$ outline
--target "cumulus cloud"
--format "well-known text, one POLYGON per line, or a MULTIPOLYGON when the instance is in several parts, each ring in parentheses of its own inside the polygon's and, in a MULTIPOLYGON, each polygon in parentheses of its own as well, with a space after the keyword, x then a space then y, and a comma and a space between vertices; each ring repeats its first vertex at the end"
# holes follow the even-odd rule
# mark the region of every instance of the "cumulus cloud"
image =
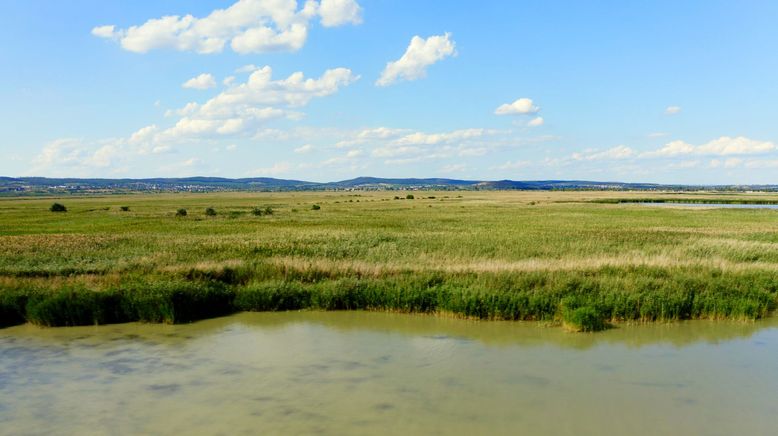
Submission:
MULTIPOLYGON (((540 108, 533 104, 533 100, 528 98, 519 98, 513 102, 500 105, 494 112, 497 115, 525 115, 537 113, 540 109, 540 108)), ((538 117, 541 121, 542 125, 542 118, 538 117)))
POLYGON ((399 80, 414 80, 425 77, 427 68, 431 65, 445 58, 456 54, 454 41, 450 39, 450 34, 446 33, 442 35, 431 36, 425 39, 419 36, 414 36, 402 57, 395 61, 388 62, 380 77, 375 84, 379 86, 387 86, 393 84, 399 80))
POLYGON ((184 88, 202 90, 204 90, 216 87, 216 81, 213 75, 206 73, 204 73, 188 80, 182 84, 183 89, 184 88))
POLYGON ((357 145, 362 145, 379 140, 395 139, 411 131, 407 129, 399 129, 383 127, 379 127, 375 128, 369 128, 345 134, 348 138, 339 141, 334 145, 338 148, 345 148, 357 145))
POLYGON ((655 151, 644 153, 640 156, 649 158, 654 157, 672 157, 684 155, 715 155, 720 156, 737 155, 758 154, 771 152, 777 149, 776 145, 772 142, 755 140, 741 136, 736 137, 723 136, 719 138, 697 146, 685 142, 680 140, 672 141, 666 144, 661 148, 655 151))
POLYGON ((98 26, 92 29, 91 34, 98 37, 111 39, 118 36, 114 25, 106 25, 102 26, 98 26))
POLYGON ((347 24, 360 24, 362 21, 361 12, 361 8, 355 0, 321 0, 318 10, 321 20, 321 24, 326 27, 332 27, 347 24))
POLYGON ((472 128, 436 133, 403 131, 399 129, 366 130, 362 133, 370 132, 374 137, 371 141, 362 142, 363 145, 367 143, 371 145, 371 157, 386 159, 383 163, 398 165, 430 160, 473 157, 483 156, 500 148, 517 146, 528 141, 523 139, 514 138, 510 131, 495 130, 479 128, 472 128), (387 134, 382 137, 375 137, 377 131, 387 134))
POLYGON ((328 27, 361 23, 361 8, 355 0, 307 0, 300 9, 296 0, 239 0, 227 8, 215 10, 205 17, 200 18, 189 15, 171 15, 150 19, 142 24, 119 30, 113 25, 101 25, 92 29, 92 34, 98 37, 117 40, 125 50, 142 53, 157 49, 172 49, 180 51, 192 51, 205 54, 222 52, 228 43, 233 51, 240 53, 258 53, 276 51, 296 51, 305 44, 311 19, 319 17, 323 26, 328 27))
POLYGON ((155 137, 159 140, 175 140, 184 138, 242 134, 251 131, 255 132, 263 122, 278 118, 299 119, 303 114, 292 110, 307 105, 312 99, 328 96, 359 79, 349 69, 341 68, 327 70, 318 78, 305 78, 302 72, 297 72, 284 79, 274 80, 270 66, 265 66, 252 72, 245 83, 235 84, 204 103, 189 103, 184 107, 171 113, 181 116, 174 126, 161 132, 155 137))
POLYGON ((681 107, 677 106, 668 106, 665 110, 665 114, 668 115, 673 115, 677 114, 681 112, 681 107))
POLYGON ((544 121, 543 117, 538 116, 529 121, 527 124, 530 127, 536 127, 544 125, 544 121))

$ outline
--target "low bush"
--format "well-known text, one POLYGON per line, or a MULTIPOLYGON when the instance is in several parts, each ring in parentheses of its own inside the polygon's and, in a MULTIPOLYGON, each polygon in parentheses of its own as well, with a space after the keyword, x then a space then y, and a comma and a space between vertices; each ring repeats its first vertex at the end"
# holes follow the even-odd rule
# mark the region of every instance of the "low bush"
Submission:
POLYGON ((176 216, 179 217, 183 217, 187 216, 187 210, 183 208, 179 208, 176 212, 176 216))
POLYGON ((566 329, 578 332, 593 332, 606 329, 608 325, 604 317, 595 307, 589 306, 585 306, 572 309, 563 309, 563 322, 566 329))
POLYGON ((67 210, 66 206, 60 203, 54 203, 50 206, 49 210, 52 212, 66 212, 67 210))
POLYGON ((121 206, 120 209, 121 211, 126 212, 130 210, 130 207, 128 206, 121 206))
POLYGON ((212 207, 209 207, 205 209, 205 215, 208 216, 216 216, 217 214, 216 210, 212 207))
POLYGON ((314 210, 320 210, 321 208, 318 204, 314 204, 311 209, 314 210))

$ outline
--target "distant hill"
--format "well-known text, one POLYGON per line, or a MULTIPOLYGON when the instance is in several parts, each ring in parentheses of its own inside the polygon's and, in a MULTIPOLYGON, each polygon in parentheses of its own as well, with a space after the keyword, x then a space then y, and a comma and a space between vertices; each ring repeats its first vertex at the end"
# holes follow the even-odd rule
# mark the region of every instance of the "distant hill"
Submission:
POLYGON ((507 180, 487 181, 438 178, 389 178, 361 177, 341 181, 324 183, 263 177, 235 179, 216 177, 156 178, 139 179, 67 178, 25 177, 18 178, 0 177, 0 195, 8 196, 21 195, 39 195, 69 193, 157 192, 207 192, 230 191, 284 191, 307 190, 381 190, 414 189, 483 190, 687 190, 774 191, 778 191, 778 185, 667 185, 647 183, 635 183, 563 180, 519 181, 507 180))

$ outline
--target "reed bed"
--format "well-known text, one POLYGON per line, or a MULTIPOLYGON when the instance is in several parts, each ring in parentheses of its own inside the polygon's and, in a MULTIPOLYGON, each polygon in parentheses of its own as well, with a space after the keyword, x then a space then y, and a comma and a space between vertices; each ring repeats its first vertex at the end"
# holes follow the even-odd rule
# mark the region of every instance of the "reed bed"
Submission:
MULTIPOLYGON (((380 310, 452 315, 477 319, 532 320, 563 324, 572 330, 597 330, 619 322, 639 322, 705 318, 751 320, 767 316, 775 309, 778 293, 778 212, 770 210, 701 209, 652 209, 620 202, 642 194, 587 192, 476 192, 334 193, 247 193, 122 196, 0 200, 0 326, 29 322, 47 326, 98 324, 133 321, 178 323, 242 311, 297 310, 380 310), (66 214, 48 211, 53 201, 67 206, 66 214), (176 213, 179 208, 191 211, 185 216, 176 213)), ((727 194, 728 201, 778 201, 778 196, 727 194)), ((659 197, 681 202, 686 197, 715 201, 714 195, 657 193, 659 197)))

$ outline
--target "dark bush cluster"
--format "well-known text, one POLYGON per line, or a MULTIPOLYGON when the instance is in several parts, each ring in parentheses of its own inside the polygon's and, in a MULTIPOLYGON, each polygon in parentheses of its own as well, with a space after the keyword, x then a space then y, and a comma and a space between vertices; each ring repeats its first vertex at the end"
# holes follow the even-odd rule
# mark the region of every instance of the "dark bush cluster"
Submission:
POLYGON ((268 206, 264 208, 258 207, 254 207, 252 210, 252 214, 256 216, 268 215, 272 215, 274 214, 274 210, 269 206, 268 206))
POLYGON ((52 212, 66 212, 67 210, 66 206, 60 203, 54 203, 50 206, 49 210, 52 212))

